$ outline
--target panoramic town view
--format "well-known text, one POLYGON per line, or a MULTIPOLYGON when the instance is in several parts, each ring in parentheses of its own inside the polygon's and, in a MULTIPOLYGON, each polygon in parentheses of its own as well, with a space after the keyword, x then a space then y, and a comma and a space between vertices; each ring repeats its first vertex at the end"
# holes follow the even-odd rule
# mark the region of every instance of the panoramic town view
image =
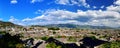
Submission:
POLYGON ((0 48, 120 48, 120 0, 0 0, 0 48))

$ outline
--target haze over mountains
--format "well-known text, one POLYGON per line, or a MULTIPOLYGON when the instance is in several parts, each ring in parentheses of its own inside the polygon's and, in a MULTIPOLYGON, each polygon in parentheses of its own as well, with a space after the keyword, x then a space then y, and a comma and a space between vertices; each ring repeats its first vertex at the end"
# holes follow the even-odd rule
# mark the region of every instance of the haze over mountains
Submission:
POLYGON ((71 28, 75 28, 88 29, 112 29, 114 27, 102 26, 98 26, 86 25, 81 25, 69 24, 49 24, 51 25, 46 25, 44 26, 51 27, 58 27, 71 28))
MULTIPOLYGON (((82 25, 70 24, 50 24, 46 25, 29 25, 32 26, 36 26, 40 27, 38 26, 51 27, 55 27, 68 28, 74 28, 87 29, 107 29, 120 28, 120 27, 114 27, 102 26, 96 26, 86 25, 82 25)), ((12 27, 22 27, 22 25, 19 25, 9 22, 0 21, 0 27, 7 27, 5 26, 12 27)))

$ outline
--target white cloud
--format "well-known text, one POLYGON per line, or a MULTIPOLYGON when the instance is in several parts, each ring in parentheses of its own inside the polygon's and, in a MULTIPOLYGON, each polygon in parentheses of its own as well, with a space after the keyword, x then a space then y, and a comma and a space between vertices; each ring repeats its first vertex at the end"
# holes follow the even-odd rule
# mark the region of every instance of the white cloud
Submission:
POLYGON ((86 0, 78 0, 81 4, 82 2, 82 5, 86 6, 87 5, 86 0))
POLYGON ((120 26, 120 22, 119 24, 120 20, 120 13, 115 11, 105 10, 107 11, 97 10, 90 10, 86 11, 78 10, 77 12, 73 12, 65 10, 58 10, 60 9, 56 10, 52 9, 53 10, 50 9, 46 11, 41 15, 33 18, 26 18, 21 21, 19 21, 16 19, 14 19, 12 16, 10 20, 11 21, 15 23, 17 22, 18 23, 20 24, 25 23, 22 25, 26 24, 24 25, 34 25, 32 24, 36 25, 35 24, 39 25, 52 24, 68 23, 83 25, 94 25, 98 26, 96 25, 100 26, 105 25, 103 26, 108 26, 115 27, 120 26), (17 21, 14 21, 16 20, 17 20, 17 21))
POLYGON ((54 1, 58 4, 61 4, 65 5, 69 4, 69 0, 58 0, 54 1))
POLYGON ((94 6, 92 7, 95 9, 98 7, 94 6))
POLYGON ((107 6, 107 10, 114 11, 120 12, 120 6, 116 6, 112 5, 108 7, 107 6))
POLYGON ((106 6, 102 6, 99 8, 104 8, 106 6))
POLYGON ((120 5, 120 0, 116 0, 118 1, 114 2, 114 4, 119 5, 120 5))
POLYGON ((17 0, 11 0, 11 4, 16 4, 17 2, 17 0))
POLYGON ((39 10, 36 11, 35 14, 43 14, 44 12, 44 11, 39 9, 39 10))
POLYGON ((9 21, 12 22, 16 21, 18 19, 16 19, 12 16, 11 15, 9 21))
POLYGON ((31 0, 31 3, 40 2, 44 1, 42 0, 31 0))
MULTIPOLYGON (((38 14, 42 14, 41 15, 33 18, 26 18, 22 20, 19 20, 15 18, 12 16, 10 17, 9 21, 15 23, 15 24, 24 25, 39 25, 54 24, 60 24, 69 23, 83 25, 89 25, 104 26, 116 27, 120 26, 120 6, 119 4, 120 0, 116 0, 118 1, 114 2, 114 5, 109 5, 111 6, 106 7, 106 10, 102 11, 104 10, 89 10, 85 11, 79 10, 77 12, 73 12, 65 10, 53 9, 49 9, 45 11, 38 10, 38 11, 34 13, 38 14)), ((76 5, 81 6, 81 5, 83 6, 90 7, 86 2, 86 0, 77 0, 79 1, 73 0, 56 0, 57 5, 58 4, 67 5, 76 5)), ((31 3, 40 2, 43 0, 32 0, 31 3)), ((101 6, 101 8, 105 8, 104 6, 101 6)), ((96 8, 95 6, 94 8, 96 8)))
POLYGON ((90 7, 90 5, 86 3, 86 0, 56 0, 55 2, 56 4, 67 5, 74 5, 81 6, 90 7))
POLYGON ((120 26, 119 22, 120 20, 115 18, 116 19, 98 19, 100 20, 96 19, 98 20, 93 20, 90 22, 88 22, 89 25, 93 25, 100 26, 104 26, 115 27, 119 27, 120 26))
POLYGON ((120 0, 116 0, 113 5, 107 7, 107 10, 113 11, 120 12, 120 0))
POLYGON ((21 20, 24 22, 28 21, 31 21, 31 19, 29 18, 27 18, 25 19, 21 20))
POLYGON ((15 18, 13 17, 15 16, 10 16, 10 19, 7 21, 11 22, 15 24, 22 25, 27 25, 25 23, 15 18))

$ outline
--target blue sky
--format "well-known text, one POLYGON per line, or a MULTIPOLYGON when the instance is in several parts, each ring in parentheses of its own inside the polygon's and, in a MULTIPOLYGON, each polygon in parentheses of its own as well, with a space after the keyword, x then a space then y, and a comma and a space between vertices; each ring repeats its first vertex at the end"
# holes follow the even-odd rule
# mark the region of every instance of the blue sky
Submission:
POLYGON ((101 26, 105 26, 116 27, 120 26, 120 0, 0 0, 0 20, 13 22, 13 23, 21 25, 38 25, 55 24, 63 24, 67 23, 83 25, 88 25, 101 26))

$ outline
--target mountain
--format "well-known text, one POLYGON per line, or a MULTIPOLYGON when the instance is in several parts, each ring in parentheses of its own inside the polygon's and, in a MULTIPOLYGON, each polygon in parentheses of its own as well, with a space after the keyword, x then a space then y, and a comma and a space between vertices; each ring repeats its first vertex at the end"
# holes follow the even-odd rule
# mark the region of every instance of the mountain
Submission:
MULTIPOLYGON (((104 26, 97 26, 85 25, 81 25, 69 24, 50 24, 48 25, 30 25, 32 26, 45 27, 55 27, 68 28, 75 28, 88 29, 114 29, 112 27, 104 26)), ((17 25, 13 23, 9 22, 0 21, 0 27, 20 27, 20 28, 24 26, 17 25)))
POLYGON ((0 27, 22 27, 22 26, 14 24, 15 23, 8 22, 0 21, 0 27))
POLYGON ((48 25, 44 25, 47 27, 55 27, 68 28, 75 28, 88 29, 112 29, 112 27, 102 26, 97 26, 85 25, 81 25, 69 24, 52 24, 48 25))
POLYGON ((47 27, 59 27, 70 28, 75 28, 79 25, 69 24, 52 24, 48 25, 44 25, 47 27))

